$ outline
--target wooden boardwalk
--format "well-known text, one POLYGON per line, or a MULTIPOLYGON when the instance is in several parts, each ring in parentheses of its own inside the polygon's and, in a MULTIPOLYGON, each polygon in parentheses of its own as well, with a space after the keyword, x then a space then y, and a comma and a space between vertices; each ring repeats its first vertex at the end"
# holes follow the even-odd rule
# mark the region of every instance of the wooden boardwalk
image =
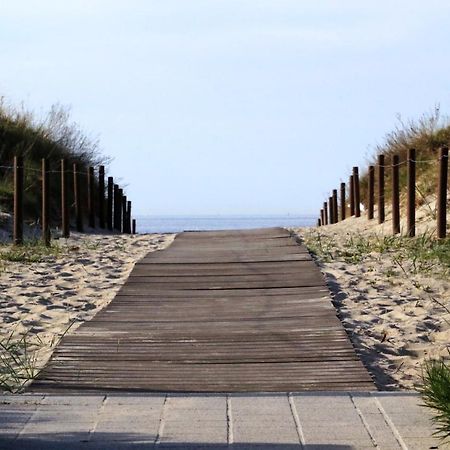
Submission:
POLYGON ((324 279, 305 248, 297 243, 285 229, 273 228, 247 231, 188 232, 178 235, 171 247, 163 251, 151 253, 136 265, 130 277, 111 304, 72 334, 64 337, 46 368, 31 386, 31 390, 40 392, 94 390, 106 391, 119 389, 153 391, 224 392, 330 390, 376 390, 372 380, 357 356, 332 305, 324 279))

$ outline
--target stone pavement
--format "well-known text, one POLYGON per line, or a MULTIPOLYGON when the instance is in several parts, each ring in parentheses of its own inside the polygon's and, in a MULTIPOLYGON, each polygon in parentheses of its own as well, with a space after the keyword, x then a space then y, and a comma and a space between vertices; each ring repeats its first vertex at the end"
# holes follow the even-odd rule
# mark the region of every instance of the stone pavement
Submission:
POLYGON ((307 450, 398 449, 444 449, 437 440, 431 437, 432 429, 428 410, 420 406, 420 397, 411 393, 313 393, 274 394, 140 394, 76 395, 70 396, 42 395, 0 396, 0 449, 145 449, 149 448, 174 449, 212 449, 231 448, 239 450, 286 450, 303 449, 307 450))

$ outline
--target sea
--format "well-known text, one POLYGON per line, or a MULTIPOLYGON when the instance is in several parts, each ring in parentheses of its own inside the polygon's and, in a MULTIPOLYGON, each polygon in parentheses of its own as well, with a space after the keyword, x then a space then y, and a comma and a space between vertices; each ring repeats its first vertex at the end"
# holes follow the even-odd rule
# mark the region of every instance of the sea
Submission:
POLYGON ((314 226, 317 220, 315 216, 302 215, 298 216, 289 215, 281 216, 266 215, 266 216, 175 216, 136 216, 137 233, 176 233, 184 231, 228 230, 279 227, 305 227, 314 226))

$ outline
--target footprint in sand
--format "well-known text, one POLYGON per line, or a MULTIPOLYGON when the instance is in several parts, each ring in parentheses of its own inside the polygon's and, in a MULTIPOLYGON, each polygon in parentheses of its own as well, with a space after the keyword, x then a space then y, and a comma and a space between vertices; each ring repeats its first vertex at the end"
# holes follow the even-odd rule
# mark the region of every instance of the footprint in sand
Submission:
POLYGON ((20 318, 17 318, 13 316, 6 316, 3 318, 3 322, 6 323, 12 323, 16 322, 20 320, 20 318))

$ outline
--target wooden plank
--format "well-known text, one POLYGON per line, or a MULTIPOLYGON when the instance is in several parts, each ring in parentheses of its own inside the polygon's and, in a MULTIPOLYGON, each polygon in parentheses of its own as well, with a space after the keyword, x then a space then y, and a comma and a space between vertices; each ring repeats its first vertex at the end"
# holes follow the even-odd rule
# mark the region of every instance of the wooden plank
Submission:
POLYGON ((230 392, 326 390, 374 390, 373 382, 354 350, 330 300, 325 281, 306 250, 283 228, 255 230, 192 232, 181 233, 167 250, 149 254, 136 265, 131 275, 114 300, 91 320, 63 338, 48 365, 31 387, 31 391, 48 392, 112 391, 117 390, 195 392, 230 392))

